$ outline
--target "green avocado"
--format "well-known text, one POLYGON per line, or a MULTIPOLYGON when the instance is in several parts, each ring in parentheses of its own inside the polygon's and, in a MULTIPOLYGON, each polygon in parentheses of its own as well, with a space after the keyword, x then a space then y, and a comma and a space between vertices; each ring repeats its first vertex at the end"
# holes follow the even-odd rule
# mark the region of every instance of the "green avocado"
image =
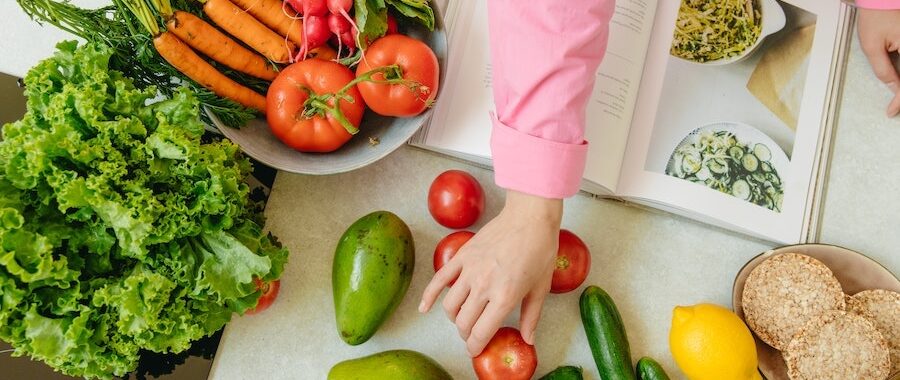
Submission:
POLYGON ((410 350, 391 350, 355 359, 344 361, 337 364, 331 369, 328 375, 328 380, 452 380, 452 378, 440 364, 426 355, 410 350))
POLYGON ((401 302, 410 284, 415 262, 414 245, 411 233, 407 225, 395 214, 385 211, 377 211, 360 218, 348 228, 339 241, 334 255, 332 281, 336 323, 340 337, 349 345, 358 345, 367 341, 393 312, 401 302))

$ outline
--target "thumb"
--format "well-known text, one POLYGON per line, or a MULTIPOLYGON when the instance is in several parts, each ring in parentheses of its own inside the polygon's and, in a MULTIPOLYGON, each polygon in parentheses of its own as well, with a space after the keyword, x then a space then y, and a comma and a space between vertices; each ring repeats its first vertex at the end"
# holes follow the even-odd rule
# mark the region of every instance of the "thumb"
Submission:
POLYGON ((888 107, 887 114, 888 117, 892 117, 897 116, 900 112, 900 89, 895 90, 895 95, 888 107))
POLYGON ((527 295, 523 301, 520 316, 520 328, 524 341, 530 345, 534 345, 535 337, 535 331, 539 322, 544 301, 548 293, 545 289, 541 288, 533 291, 527 295))

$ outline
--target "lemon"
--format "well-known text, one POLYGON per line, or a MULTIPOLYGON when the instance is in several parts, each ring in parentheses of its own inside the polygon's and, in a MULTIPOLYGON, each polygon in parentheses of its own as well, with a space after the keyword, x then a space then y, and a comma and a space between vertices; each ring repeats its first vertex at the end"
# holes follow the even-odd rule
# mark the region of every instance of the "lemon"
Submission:
POLYGON ((731 311, 721 306, 710 304, 699 304, 694 306, 678 306, 674 309, 669 339, 670 349, 676 363, 690 380, 762 380, 757 368, 757 354, 754 340, 747 326, 731 311))

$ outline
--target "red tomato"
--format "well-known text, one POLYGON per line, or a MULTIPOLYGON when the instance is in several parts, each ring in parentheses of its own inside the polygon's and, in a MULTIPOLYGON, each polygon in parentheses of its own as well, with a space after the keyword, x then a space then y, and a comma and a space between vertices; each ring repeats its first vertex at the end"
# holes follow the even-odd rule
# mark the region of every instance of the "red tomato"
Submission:
POLYGON ((537 366, 537 355, 535 347, 526 343, 517 329, 509 327, 504 327, 499 329, 485 348, 483 352, 473 359, 473 366, 479 380, 529 380, 533 375, 537 366))
POLYGON ((468 227, 475 223, 484 210, 484 192, 478 181, 472 176, 466 172, 458 170, 449 170, 436 177, 430 187, 428 197, 428 205, 430 213, 438 223, 446 227, 459 229, 468 227))
POLYGON ((274 302, 278 295, 280 288, 280 280, 277 280, 265 283, 255 277, 254 281, 257 287, 257 289, 262 290, 262 294, 254 308, 245 312, 250 315, 259 313, 265 310, 274 302))
MULTIPOLYGON (((441 268, 455 256, 459 249, 475 235, 475 233, 468 231, 457 231, 446 236, 438 243, 435 249, 433 259, 433 266, 436 273, 441 268)), ((450 283, 451 287, 455 281, 455 280, 450 283)))
POLYGON ((591 258, 589 250, 583 241, 575 234, 567 230, 561 229, 559 235, 559 246, 556 261, 556 267, 553 273, 551 288, 551 293, 565 293, 573 290, 579 287, 587 277, 591 266, 591 258))
POLYGON ((399 66, 399 72, 377 73, 370 78, 375 81, 393 81, 401 79, 417 83, 420 87, 414 89, 410 88, 409 83, 376 83, 369 81, 363 81, 357 85, 366 103, 372 110, 380 115, 405 117, 419 115, 432 104, 438 92, 439 69, 437 58, 431 49, 423 42, 401 34, 391 34, 378 39, 366 50, 364 58, 359 63, 356 73, 358 77, 374 69, 395 65, 399 66))
MULTIPOLYGON (((291 148, 304 152, 328 152, 336 150, 349 140, 352 136, 334 113, 328 112, 321 114, 307 112, 307 101, 311 94, 316 95, 331 94, 338 91, 355 78, 351 70, 336 62, 317 59, 309 59, 292 64, 280 72, 268 90, 266 102, 268 124, 274 135, 291 148)), ((339 108, 344 117, 354 127, 359 127, 365 108, 365 104, 357 88, 352 86, 347 94, 354 101, 340 100, 339 108)), ((333 99, 328 102, 329 107, 335 103, 333 99)))

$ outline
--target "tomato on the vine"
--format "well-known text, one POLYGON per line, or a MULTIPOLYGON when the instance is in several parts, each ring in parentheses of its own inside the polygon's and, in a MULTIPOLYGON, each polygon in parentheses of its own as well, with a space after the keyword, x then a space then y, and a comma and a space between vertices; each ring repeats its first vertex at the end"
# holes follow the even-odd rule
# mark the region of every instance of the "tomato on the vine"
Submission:
POLYGON ((266 116, 270 129, 277 138, 293 149, 304 152, 330 152, 336 150, 348 141, 357 130, 363 116, 365 104, 356 86, 345 87, 355 78, 350 69, 336 62, 319 59, 307 59, 293 64, 282 70, 269 87, 266 102, 266 116), (343 95, 338 104, 334 102, 343 95), (335 94, 343 90, 345 94, 335 94))
POLYGON ((269 282, 264 282, 257 278, 254 278, 254 282, 258 290, 261 290, 262 294, 259 299, 256 306, 252 309, 247 310, 245 314, 253 315, 261 312, 265 310, 274 302, 278 295, 280 288, 280 280, 276 280, 269 282))
POLYGON ((573 290, 579 287, 585 280, 589 272, 591 265, 591 257, 587 246, 577 235, 565 229, 561 229, 559 235, 559 246, 552 278, 551 293, 565 293, 573 290))
POLYGON ((537 354, 534 346, 526 343, 518 330, 510 327, 504 327, 499 329, 481 353, 473 359, 473 366, 479 380, 528 380, 532 378, 537 366, 537 354))
POLYGON ((431 214, 438 223, 449 228, 466 228, 475 223, 482 213, 484 208, 484 191, 476 179, 468 173, 460 170, 448 170, 435 178, 430 187, 428 197, 428 207, 431 214))
POLYGON ((400 34, 391 34, 378 39, 368 47, 356 70, 357 77, 371 74, 371 81, 362 81, 357 85, 369 108, 380 115, 405 117, 418 115, 431 106, 438 92, 439 70, 437 58, 428 45, 416 39, 400 34), (379 72, 371 73, 380 68, 379 72))
MULTIPOLYGON (((433 266, 436 273, 439 270, 456 255, 460 248, 476 234, 470 231, 457 231, 446 236, 441 240, 438 243, 435 249, 433 259, 433 266)), ((455 281, 454 279, 450 284, 452 286, 455 281)))

